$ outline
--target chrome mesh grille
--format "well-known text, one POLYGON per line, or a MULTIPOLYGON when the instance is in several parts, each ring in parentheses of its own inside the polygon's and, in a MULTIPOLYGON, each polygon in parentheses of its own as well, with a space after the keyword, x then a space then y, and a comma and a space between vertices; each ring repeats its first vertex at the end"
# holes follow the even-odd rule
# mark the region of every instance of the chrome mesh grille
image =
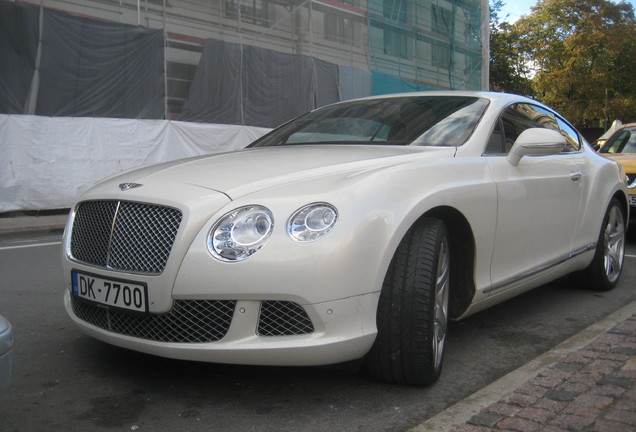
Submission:
POLYGON ((100 328, 123 335, 154 341, 170 343, 197 343, 214 342, 223 338, 229 329, 236 303, 232 300, 176 300, 172 308, 168 313, 160 314, 144 314, 115 309, 105 308, 89 302, 71 296, 71 303, 73 311, 78 318, 100 328))
POLYGON ((75 260, 102 267, 120 270, 147 273, 161 273, 165 267, 182 219, 182 214, 178 209, 142 203, 123 201, 87 201, 79 204, 74 220, 70 243, 71 255, 75 260))
POLYGON ((280 336, 299 335, 311 333, 314 331, 313 323, 307 314, 304 308, 296 303, 284 301, 262 301, 257 332, 261 336, 280 336))

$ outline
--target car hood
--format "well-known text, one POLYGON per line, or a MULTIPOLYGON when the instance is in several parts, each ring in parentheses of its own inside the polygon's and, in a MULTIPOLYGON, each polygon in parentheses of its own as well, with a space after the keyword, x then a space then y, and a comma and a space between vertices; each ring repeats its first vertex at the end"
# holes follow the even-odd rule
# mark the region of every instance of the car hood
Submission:
POLYGON ((602 154, 606 157, 620 163, 624 168, 627 173, 636 173, 636 154, 602 154))
POLYGON ((198 187, 223 193, 232 199, 260 190, 275 186, 337 173, 360 170, 373 170, 410 161, 415 154, 424 159, 431 158, 452 158, 455 153, 455 147, 439 147, 435 148, 417 147, 361 146, 333 146, 298 146, 258 148, 175 161, 130 171, 114 176, 106 181, 109 185, 125 183, 151 184, 156 183, 176 185, 180 184, 198 187))

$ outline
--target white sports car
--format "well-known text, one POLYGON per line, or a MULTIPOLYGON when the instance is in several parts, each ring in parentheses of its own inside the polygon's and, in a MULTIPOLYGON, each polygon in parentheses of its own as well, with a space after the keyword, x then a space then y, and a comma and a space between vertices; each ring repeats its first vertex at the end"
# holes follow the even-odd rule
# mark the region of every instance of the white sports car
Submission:
POLYGON ((63 261, 67 282, 64 299, 68 314, 84 333, 111 344, 165 357, 211 362, 268 365, 324 365, 362 358, 373 377, 394 383, 431 384, 441 374, 448 320, 461 318, 570 273, 578 284, 597 290, 609 290, 618 283, 623 263, 626 221, 630 213, 624 173, 618 164, 596 154, 573 127, 548 107, 520 96, 473 92, 423 92, 348 101, 320 108, 277 128, 244 150, 171 162, 122 173, 104 181, 83 194, 72 211, 65 233, 63 261))

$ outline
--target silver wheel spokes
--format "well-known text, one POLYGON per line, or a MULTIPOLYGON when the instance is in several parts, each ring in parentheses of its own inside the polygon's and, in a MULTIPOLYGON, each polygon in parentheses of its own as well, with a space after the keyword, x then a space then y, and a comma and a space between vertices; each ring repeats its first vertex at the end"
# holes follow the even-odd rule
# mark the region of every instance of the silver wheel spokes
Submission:
POLYGON ((623 214, 617 206, 613 206, 610 210, 608 217, 608 221, 604 233, 604 265, 606 276, 611 283, 615 282, 619 276, 621 271, 624 256, 625 238, 625 226, 623 214))
POLYGON ((434 320, 433 350, 434 356, 434 365, 436 369, 441 366, 447 330, 448 318, 447 320, 449 298, 450 258, 447 239, 443 238, 440 246, 438 255, 437 274, 435 293, 434 320))

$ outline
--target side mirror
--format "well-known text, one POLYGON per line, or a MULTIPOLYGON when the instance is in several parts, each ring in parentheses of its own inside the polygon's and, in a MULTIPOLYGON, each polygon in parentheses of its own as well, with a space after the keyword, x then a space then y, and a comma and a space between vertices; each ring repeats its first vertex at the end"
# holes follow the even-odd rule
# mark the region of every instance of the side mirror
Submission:
POLYGON ((507 160, 514 166, 517 166, 521 158, 525 156, 546 156, 560 153, 566 145, 566 139, 562 134, 554 130, 541 128, 531 128, 522 132, 516 140, 507 156, 507 160))

